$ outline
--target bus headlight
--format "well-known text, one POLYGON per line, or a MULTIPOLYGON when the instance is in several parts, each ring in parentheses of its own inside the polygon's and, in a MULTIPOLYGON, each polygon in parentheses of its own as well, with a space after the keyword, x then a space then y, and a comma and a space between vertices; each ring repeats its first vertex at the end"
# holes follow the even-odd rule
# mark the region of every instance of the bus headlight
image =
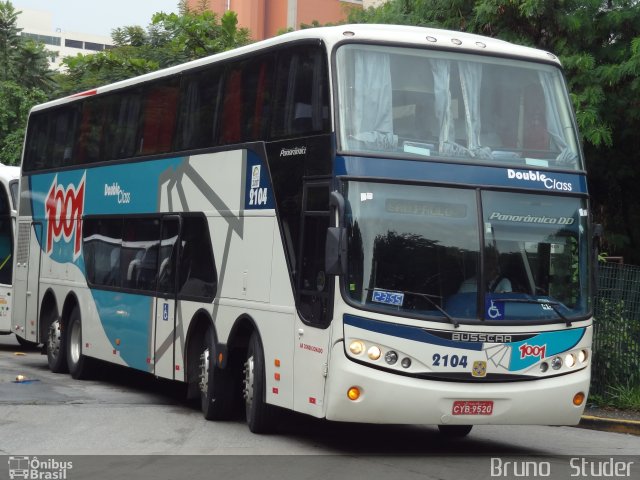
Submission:
POLYGON ((566 355, 564 360, 565 366, 569 368, 573 367, 576 363, 576 358, 574 354, 571 353, 566 355))
POLYGON ((563 361, 561 357, 557 356, 558 357, 554 357, 551 362, 551 366, 553 370, 558 370, 562 367, 563 363, 563 361))
POLYGON ((381 357, 381 352, 380 348, 374 345, 370 347, 367 353, 369 358, 372 360, 377 360, 381 357))
POLYGON ((359 355, 365 350, 365 346, 364 343, 358 340, 354 341, 352 341, 349 346, 349 349, 353 355, 359 355))
POLYGON ((585 363, 588 358, 588 352, 585 350, 581 350, 578 354, 578 362, 581 364, 585 363))

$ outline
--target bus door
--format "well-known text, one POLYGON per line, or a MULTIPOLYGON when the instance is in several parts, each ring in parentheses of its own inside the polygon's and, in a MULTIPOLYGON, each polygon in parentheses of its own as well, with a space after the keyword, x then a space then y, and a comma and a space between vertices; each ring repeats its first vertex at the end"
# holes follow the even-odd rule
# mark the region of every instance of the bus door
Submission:
POLYGON ((18 237, 16 253, 16 267, 14 275, 13 319, 13 328, 19 327, 16 333, 26 340, 36 342, 40 340, 37 335, 38 321, 38 294, 41 253, 41 249, 37 239, 42 237, 42 223, 19 222, 18 229, 18 237))
POLYGON ((325 252, 326 234, 330 220, 329 197, 329 183, 325 181, 305 182, 303 193, 303 202, 300 255, 298 259, 297 290, 297 311, 294 335, 295 348, 294 361, 294 410, 318 417, 323 416, 323 399, 330 346, 333 293, 332 277, 325 275, 325 252))
POLYGON ((175 346, 177 301, 176 274, 181 222, 181 218, 176 215, 162 217, 161 236, 158 255, 158 265, 155 317, 155 330, 153 350, 154 366, 154 374, 160 377, 173 379, 175 374, 175 346))

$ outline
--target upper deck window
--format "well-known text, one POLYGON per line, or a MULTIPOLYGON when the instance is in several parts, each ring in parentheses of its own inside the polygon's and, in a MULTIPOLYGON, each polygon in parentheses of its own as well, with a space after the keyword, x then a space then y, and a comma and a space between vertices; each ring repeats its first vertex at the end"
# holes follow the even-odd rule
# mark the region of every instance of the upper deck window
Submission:
POLYGON ((582 169, 583 165, 564 82, 560 70, 550 65, 511 59, 409 48, 349 44, 339 48, 337 54, 339 126, 340 150, 350 152, 416 156, 460 161, 543 168, 582 169))

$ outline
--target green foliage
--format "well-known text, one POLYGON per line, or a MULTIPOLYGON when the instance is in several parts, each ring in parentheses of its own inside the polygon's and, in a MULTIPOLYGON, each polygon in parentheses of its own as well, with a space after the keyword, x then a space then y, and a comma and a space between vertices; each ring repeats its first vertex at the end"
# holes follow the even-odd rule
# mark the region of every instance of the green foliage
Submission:
POLYGON ((623 255, 627 263, 640 263, 640 197, 636 194, 640 179, 640 85, 640 2, 635 0, 485 0, 391 0, 379 7, 350 12, 349 21, 359 23, 389 23, 417 25, 458 30, 490 36, 550 51, 557 55, 562 61, 582 137, 588 165, 590 190, 593 196, 593 209, 596 221, 605 225, 605 245, 612 255, 623 255))
POLYGON ((623 301, 615 301, 600 299, 595 320, 596 324, 592 369, 592 388, 606 398, 616 388, 622 385, 636 386, 640 385, 640 361, 638 357, 640 350, 640 325, 636 322, 631 322, 627 320, 628 315, 623 301))
POLYGON ((0 1, 0 162, 13 165, 19 164, 27 116, 31 107, 46 100, 48 93, 54 88, 51 73, 48 69, 47 53, 42 45, 26 39, 19 35, 20 30, 17 26, 17 20, 18 12, 9 1, 0 1))
POLYGON ((614 407, 620 409, 640 411, 640 387, 636 386, 626 385, 610 386, 604 394, 594 394, 589 397, 591 403, 604 407, 614 407))
POLYGON ((59 87, 57 93, 58 97, 71 94, 200 58, 244 45, 250 42, 249 30, 238 27, 236 12, 229 11, 220 17, 208 10, 204 3, 193 10, 189 9, 184 1, 179 4, 179 14, 156 13, 146 30, 138 26, 127 26, 114 29, 112 33, 115 48, 98 53, 67 58, 63 61, 65 72, 57 77, 59 87))

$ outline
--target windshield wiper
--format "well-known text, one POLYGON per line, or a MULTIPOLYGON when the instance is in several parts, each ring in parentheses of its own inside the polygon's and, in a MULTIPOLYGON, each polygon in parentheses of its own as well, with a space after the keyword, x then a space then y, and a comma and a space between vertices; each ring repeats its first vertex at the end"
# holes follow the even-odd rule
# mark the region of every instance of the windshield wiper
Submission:
POLYGON ((508 303, 522 303, 531 304, 548 305, 558 316, 560 318, 565 321, 567 327, 573 326, 571 320, 559 310, 558 306, 563 306, 563 304, 557 301, 537 299, 533 298, 510 298, 506 297, 502 298, 491 298, 495 301, 500 301, 508 303))
POLYGON ((453 324, 455 328, 459 328, 459 322, 438 305, 432 298, 441 298, 440 296, 434 295, 425 294, 425 293, 405 291, 401 291, 401 293, 418 296, 426 300, 442 314, 446 318, 453 324))

